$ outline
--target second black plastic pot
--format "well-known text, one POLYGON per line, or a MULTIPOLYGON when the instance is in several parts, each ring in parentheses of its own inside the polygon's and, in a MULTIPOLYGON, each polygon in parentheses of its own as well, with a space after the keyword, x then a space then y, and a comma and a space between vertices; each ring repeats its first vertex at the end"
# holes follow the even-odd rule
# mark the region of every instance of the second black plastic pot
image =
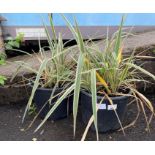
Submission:
MULTIPOLYGON (((51 103, 47 102, 49 99, 51 95, 52 91, 52 89, 40 88, 38 88, 35 93, 34 98, 35 99, 33 99, 37 109, 37 113, 38 112, 40 111, 39 115, 41 118, 45 118, 45 117, 49 111, 53 106, 55 103, 60 97, 60 95, 59 95, 53 99, 52 99, 51 103)), ((69 96, 63 100, 60 104, 51 115, 49 118, 51 120, 57 120, 67 117, 67 115, 71 112, 72 108, 73 100, 73 96, 71 95, 69 96)), ((61 89, 56 89, 54 93, 54 96, 58 94, 63 90, 61 89)))
MULTIPOLYGON (((111 97, 112 101, 113 101, 113 105, 112 106, 109 102, 109 100, 105 99, 100 105, 100 100, 101 102, 103 97, 98 96, 97 99, 97 103, 99 108, 97 113, 98 121, 97 119, 98 125, 98 131, 100 132, 104 132, 113 131, 120 128, 120 124, 114 110, 115 109, 118 115, 121 122, 123 121, 124 116, 127 105, 129 102, 130 98, 129 96, 125 96, 111 97)), ((91 94, 88 93, 84 91, 82 91, 81 94, 81 100, 80 98, 81 105, 82 119, 85 124, 88 124, 88 122, 93 113, 92 110, 92 99, 91 94)), ((91 128, 91 130, 95 131, 95 128, 93 123, 90 128, 91 128)))

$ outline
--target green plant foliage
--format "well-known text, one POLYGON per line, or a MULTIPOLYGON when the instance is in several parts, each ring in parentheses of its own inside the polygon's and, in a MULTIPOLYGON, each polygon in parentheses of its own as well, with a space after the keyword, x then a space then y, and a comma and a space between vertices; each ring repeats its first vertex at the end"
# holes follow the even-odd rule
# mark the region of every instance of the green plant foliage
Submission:
MULTIPOLYGON (((104 49, 100 49, 96 44, 95 45, 90 37, 89 42, 93 43, 91 46, 86 42, 84 41, 81 32, 75 19, 75 27, 73 27, 69 21, 63 16, 64 20, 65 20, 68 27, 72 33, 78 45, 67 48, 65 48, 63 42, 61 34, 59 33, 58 37, 57 37, 53 22, 50 17, 51 29, 53 35, 52 39, 45 24, 44 25, 47 38, 49 45, 49 49, 51 53, 51 57, 46 57, 45 51, 43 47, 40 47, 40 55, 39 60, 41 63, 39 70, 35 70, 36 77, 33 83, 33 87, 31 95, 24 114, 23 121, 25 117, 28 110, 30 109, 35 92, 39 86, 47 88, 55 88, 59 87, 63 88, 60 98, 59 98, 38 127, 35 131, 38 131, 44 124, 50 116, 63 100, 74 90, 73 111, 74 136, 76 131, 76 122, 78 111, 80 90, 84 90, 92 94, 92 104, 93 114, 84 133, 83 140, 86 136, 87 131, 88 131, 91 124, 93 121, 95 126, 97 139, 99 139, 98 135, 97 116, 97 112, 98 108, 96 103, 98 95, 109 100, 110 104, 114 104, 110 96, 123 96, 130 95, 136 100, 138 105, 142 108, 147 124, 149 124, 145 111, 144 105, 154 114, 154 109, 151 102, 142 94, 136 89, 136 82, 148 82, 139 75, 139 71, 154 79, 155 79, 155 76, 144 69, 142 67, 135 64, 136 58, 134 51, 129 57, 123 57, 123 39, 128 37, 128 33, 124 33, 123 30, 124 17, 123 17, 119 28, 117 32, 113 34, 111 38, 108 37, 103 41, 104 49), (78 48, 78 56, 74 55, 72 51, 77 51, 74 47, 78 48), (127 90, 131 92, 131 95, 126 93, 127 90), (68 60, 68 55, 70 57, 68 60)), ((124 133, 124 130, 116 111, 115 113, 124 133)), ((28 68, 32 71, 34 70, 23 63, 22 67, 28 68)), ((50 102, 54 97, 52 92, 51 96, 48 101, 50 102)))
POLYGON ((6 50, 11 50, 15 48, 19 48, 21 44, 22 43, 24 38, 24 34, 23 33, 19 33, 15 38, 10 37, 8 41, 5 45, 6 50))
POLYGON ((96 85, 96 70, 93 69, 91 72, 91 86, 92 100, 92 107, 93 111, 94 123, 96 131, 97 141, 98 139, 98 134, 97 119, 97 105, 96 107, 97 102, 97 98, 96 85))
MULTIPOLYGON (((70 85, 73 91, 73 85, 75 77, 75 69, 76 61, 72 58, 74 54, 74 46, 70 47, 66 47, 64 46, 61 34, 56 35, 55 30, 52 19, 50 18, 51 27, 51 31, 53 35, 53 38, 51 38, 49 31, 43 21, 43 23, 49 46, 46 46, 46 50, 48 47, 48 53, 51 55, 46 55, 45 47, 40 47, 42 46, 41 45, 39 40, 39 56, 37 56, 39 63, 40 61, 40 66, 38 70, 35 70, 28 65, 30 64, 25 64, 27 63, 21 61, 16 63, 18 63, 23 69, 23 67, 28 69, 32 72, 33 71, 36 75, 35 79, 32 80, 33 88, 27 105, 25 111, 23 118, 23 122, 27 113, 31 107, 34 96, 36 91, 38 87, 49 88, 53 89, 53 92, 52 92, 48 102, 51 102, 52 99, 57 97, 53 95, 55 90, 55 89, 60 88, 62 89, 62 92, 60 92, 60 100, 62 95, 64 100, 69 94, 63 96, 68 91, 70 90, 70 85)), ((58 99, 58 103, 56 107, 54 106, 55 108, 61 103, 58 99)), ((54 111, 53 109, 52 112, 54 111)))
MULTIPOLYGON (((130 90, 131 94, 135 99, 139 101, 139 105, 144 109, 144 104, 148 107, 150 111, 154 114, 154 109, 151 102, 142 94, 136 90, 136 82, 148 82, 139 75, 139 71, 154 79, 155 79, 155 76, 144 69, 140 66, 138 66, 134 63, 136 59, 134 52, 128 57, 123 57, 122 52, 123 54, 123 39, 128 37, 128 33, 123 33, 123 27, 124 17, 123 17, 118 31, 110 38, 106 38, 103 42, 106 48, 101 49, 90 40, 93 46, 88 45, 87 42, 84 42, 76 21, 75 22, 75 27, 72 26, 66 18, 64 18, 72 33, 76 40, 80 51, 79 58, 80 58, 82 54, 84 58, 80 61, 77 61, 77 68, 76 73, 77 71, 76 78, 78 78, 80 74, 81 76, 77 83, 75 82, 75 91, 77 88, 79 93, 79 88, 89 92, 92 94, 92 100, 93 116, 90 121, 94 120, 96 131, 97 140, 98 139, 97 118, 96 96, 99 95, 107 98, 110 102, 112 104, 111 96, 123 96, 130 95, 125 93, 128 90, 130 90), (81 69, 81 64, 83 64, 82 67, 81 69), (79 66, 80 66, 80 70, 79 71, 79 66), (93 72, 96 71, 96 74, 93 72)), ((74 94, 73 110, 75 110, 74 121, 74 133, 76 128, 76 123, 75 123, 77 115, 77 104, 79 99, 77 95, 74 94)), ((115 112, 117 117, 123 131, 124 133, 124 130, 116 111, 115 112)), ((145 119, 147 117, 144 110, 145 119)), ((90 122, 88 122, 89 126, 90 128, 90 122)), ((148 125, 148 120, 146 120, 148 125)), ((85 135, 86 137, 86 132, 85 135)))
POLYGON ((4 59, 0 59, 0 65, 4 65, 5 64, 5 60, 4 59))
MULTIPOLYGON (((5 76, 1 75, 0 76, 0 84, 2 87, 5 83, 5 82, 7 79, 5 76)), ((5 60, 3 55, 0 55, 0 65, 5 65, 5 60)))
POLYGON ((0 85, 2 85, 2 86, 6 83, 4 82, 8 79, 4 76, 0 75, 0 85))
POLYGON ((34 115, 35 114, 36 115, 37 114, 36 109, 36 107, 34 103, 30 106, 28 113, 28 115, 34 115))

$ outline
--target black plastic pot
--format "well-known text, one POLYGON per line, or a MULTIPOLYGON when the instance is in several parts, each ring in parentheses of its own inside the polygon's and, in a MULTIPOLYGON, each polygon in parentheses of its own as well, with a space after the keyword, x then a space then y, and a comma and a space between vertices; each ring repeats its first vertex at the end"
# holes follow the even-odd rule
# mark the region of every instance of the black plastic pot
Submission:
POLYGON ((30 89, 28 85, 29 84, 5 84, 4 86, 0 86, 0 105, 5 104, 26 104, 28 101, 30 93, 28 93, 32 91, 30 89))
MULTIPOLYGON (((52 103, 47 102, 49 99, 51 95, 52 91, 52 89, 40 88, 38 88, 35 93, 34 98, 35 99, 33 99, 36 106, 38 112, 40 111, 39 115, 41 118, 45 118, 46 115, 53 106, 57 100, 58 100, 60 96, 55 97, 51 102, 52 103)), ((67 117, 68 114, 71 113, 73 100, 73 96, 72 95, 63 100, 60 104, 51 115, 49 118, 51 120, 55 120, 53 121, 57 120, 67 117)), ((60 89, 56 89, 58 90, 55 90, 54 96, 58 94, 63 90, 60 89)))
MULTIPOLYGON (((106 98, 101 104, 99 104, 103 97, 98 96, 97 99, 97 103, 99 107, 97 114, 98 120, 98 131, 100 132, 104 132, 113 131, 120 128, 120 124, 118 120, 114 110, 114 107, 122 123, 124 116, 127 105, 129 102, 130 97, 129 96, 125 96, 111 97, 112 100, 114 105, 112 108, 112 106, 106 98)), ((88 124, 88 122, 93 113, 92 112, 92 99, 91 94, 88 93, 83 91, 82 93, 81 91, 81 105, 82 119, 85 124, 88 124)), ((91 130, 95 131, 95 128, 93 123, 90 128, 91 128, 91 130)))

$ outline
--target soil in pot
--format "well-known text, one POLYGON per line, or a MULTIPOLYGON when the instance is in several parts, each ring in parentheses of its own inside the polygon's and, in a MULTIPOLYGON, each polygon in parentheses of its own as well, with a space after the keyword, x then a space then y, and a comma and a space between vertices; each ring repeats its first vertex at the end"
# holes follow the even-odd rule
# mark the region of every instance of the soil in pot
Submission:
MULTIPOLYGON (((131 97, 127 96, 123 96, 111 97, 112 101, 113 101, 113 105, 112 106, 109 102, 109 100, 105 99, 100 105, 100 101, 101 101, 103 97, 99 96, 97 98, 97 103, 99 108, 97 114, 98 120, 98 131, 101 133, 108 132, 116 130, 120 128, 120 124, 115 113, 114 109, 115 109, 118 115, 121 122, 123 121, 123 120, 127 105, 128 104, 131 97)), ((91 94, 88 93, 84 91, 82 91, 81 94, 81 106, 82 118, 83 122, 87 125, 89 120, 93 113, 92 110, 92 99, 91 94)), ((90 128, 91 128, 91 130, 95 131, 95 128, 93 123, 90 128)))
MULTIPOLYGON (((36 106, 37 112, 39 112, 39 116, 42 118, 46 118, 45 117, 49 111, 53 106, 55 103, 60 97, 60 95, 57 95, 63 90, 61 89, 56 89, 54 93, 55 99, 54 97, 50 103, 48 101, 51 95, 52 91, 52 89, 44 88, 38 88, 35 93, 34 98, 35 99, 33 99, 36 106)), ((72 109, 73 99, 73 95, 71 95, 69 96, 63 100, 60 104, 51 115, 49 118, 49 120, 55 120, 53 121, 58 120, 64 118, 66 118, 67 117, 70 112, 71 114, 72 109)))

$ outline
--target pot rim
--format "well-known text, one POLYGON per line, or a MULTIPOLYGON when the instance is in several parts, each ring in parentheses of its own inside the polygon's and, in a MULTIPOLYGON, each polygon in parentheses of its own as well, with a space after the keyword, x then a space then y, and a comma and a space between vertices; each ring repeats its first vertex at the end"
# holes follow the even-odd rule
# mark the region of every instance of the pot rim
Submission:
POLYGON ((15 84, 11 85, 12 84, 9 85, 7 84, 3 86, 0 86, 0 88, 19 88, 29 86, 29 83, 25 84, 19 84, 13 85, 15 84))
MULTIPOLYGON (((39 87, 36 89, 40 90, 49 91, 53 90, 53 88, 49 88, 39 87)), ((28 84, 32 89, 33 87, 33 86, 31 82, 29 82, 28 84)), ((56 88, 56 90, 60 91, 64 90, 61 88, 56 88)))
MULTIPOLYGON (((113 100, 117 100, 129 97, 131 96, 118 96, 114 97, 108 97, 113 100)), ((83 90, 81 92, 86 95, 90 97, 91 97, 93 96, 89 93, 83 90)), ((103 99, 103 97, 99 96, 97 96, 97 99, 103 99)), ((131 92, 130 90, 129 93, 126 94, 131 94, 131 92)), ((107 100, 107 99, 106 98, 106 100, 107 100)))

